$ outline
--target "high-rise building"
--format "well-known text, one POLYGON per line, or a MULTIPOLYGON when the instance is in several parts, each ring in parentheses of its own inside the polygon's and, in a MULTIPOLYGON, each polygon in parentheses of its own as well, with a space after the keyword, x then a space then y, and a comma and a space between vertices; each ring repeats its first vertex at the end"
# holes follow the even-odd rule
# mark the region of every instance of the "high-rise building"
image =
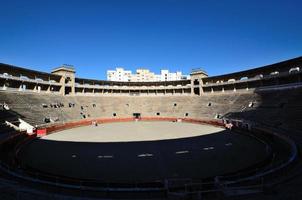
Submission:
POLYGON ((108 70, 107 73, 107 80, 113 81, 142 82, 162 81, 166 81, 181 80, 188 79, 191 77, 188 75, 182 75, 182 71, 178 71, 174 73, 169 72, 169 70, 162 70, 161 69, 160 74, 156 74, 148 69, 142 68, 137 69, 135 74, 132 74, 131 71, 125 70, 122 68, 116 68, 116 70, 108 70))
POLYGON ((132 76, 131 81, 134 82, 144 82, 155 81, 155 75, 152 71, 151 73, 150 70, 141 68, 136 70, 136 74, 132 74, 132 76))
POLYGON ((123 68, 119 67, 117 68, 115 69, 117 70, 107 70, 107 80, 116 81, 128 82, 132 80, 131 79, 132 72, 128 70, 124 70, 123 68))
POLYGON ((180 71, 178 71, 174 73, 169 72, 169 70, 161 70, 161 72, 159 76, 160 76, 160 81, 165 81, 180 80, 187 79, 190 77, 187 75, 182 75, 182 72, 180 71))

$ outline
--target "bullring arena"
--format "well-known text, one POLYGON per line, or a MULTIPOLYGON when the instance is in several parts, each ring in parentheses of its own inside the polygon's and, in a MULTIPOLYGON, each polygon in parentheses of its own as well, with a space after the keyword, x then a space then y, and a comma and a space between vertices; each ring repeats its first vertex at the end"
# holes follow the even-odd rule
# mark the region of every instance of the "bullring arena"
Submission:
POLYGON ((0 160, 0 199, 196 199, 299 199, 301 193, 299 189, 302 183, 300 150, 301 146, 302 98, 301 79, 302 56, 277 63, 244 71, 217 76, 208 76, 206 72, 200 69, 192 71, 190 80, 158 82, 117 82, 87 79, 75 77, 75 69, 69 66, 56 67, 51 73, 42 72, 0 63, 0 160))
POLYGON ((119 122, 101 125, 97 127, 80 127, 58 132, 44 137, 29 144, 19 157, 21 157, 24 165, 53 174, 75 178, 98 180, 109 182, 126 182, 130 183, 143 182, 152 182, 169 178, 207 178, 217 174, 224 174, 239 170, 263 161, 269 153, 262 153, 266 151, 266 145, 254 139, 241 135, 225 133, 225 129, 204 125, 185 123, 161 122, 156 121, 152 122, 119 122), (223 163, 221 167, 212 168, 218 163, 223 163), (244 154, 250 154, 252 155, 248 157, 244 154), (243 155, 237 152, 245 152, 243 155), (85 168, 81 165, 85 163, 85 168), (54 149, 50 152, 49 153, 49 149, 54 149))

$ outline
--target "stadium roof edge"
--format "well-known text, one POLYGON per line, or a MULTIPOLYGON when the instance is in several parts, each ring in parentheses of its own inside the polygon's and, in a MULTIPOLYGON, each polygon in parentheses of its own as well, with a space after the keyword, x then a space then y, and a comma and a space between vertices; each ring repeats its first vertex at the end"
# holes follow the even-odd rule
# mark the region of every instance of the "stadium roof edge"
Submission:
POLYGON ((301 56, 290 59, 286 60, 285 60, 271 64, 259 67, 249 68, 251 69, 235 72, 230 73, 226 74, 223 74, 214 76, 210 76, 203 78, 206 79, 214 79, 224 77, 230 77, 242 74, 246 74, 250 72, 260 70, 258 71, 268 68, 273 67, 277 65, 281 65, 290 62, 299 61, 299 59, 302 63, 302 56, 301 56))
POLYGON ((28 72, 40 74, 44 75, 53 76, 61 77, 62 76, 46 72, 35 70, 29 69, 31 68, 26 68, 22 66, 22 67, 17 66, 5 63, 0 63, 0 67, 2 65, 8 66, 6 67, 11 67, 15 69, 23 70, 28 72))

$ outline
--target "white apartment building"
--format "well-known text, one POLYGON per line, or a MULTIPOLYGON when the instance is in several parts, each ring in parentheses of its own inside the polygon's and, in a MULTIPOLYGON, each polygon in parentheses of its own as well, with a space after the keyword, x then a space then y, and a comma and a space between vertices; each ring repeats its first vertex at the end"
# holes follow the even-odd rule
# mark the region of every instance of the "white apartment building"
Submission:
POLYGON ((116 68, 116 70, 107 70, 107 80, 114 81, 118 81, 127 82, 131 81, 132 72, 129 70, 124 70, 123 68, 119 67, 120 68, 116 68))
POLYGON ((174 73, 170 73, 169 70, 161 70, 160 77, 160 81, 165 81, 178 80, 182 80, 182 72, 178 71, 174 73))
POLYGON ((136 70, 136 74, 132 74, 131 81, 132 82, 142 82, 155 81, 155 77, 156 75, 152 72, 149 71, 151 70, 141 68, 136 70))
POLYGON ((163 81, 170 81, 188 79, 191 77, 188 75, 182 75, 182 72, 178 71, 174 73, 169 72, 169 70, 163 70, 159 71, 161 72, 160 74, 156 74, 148 69, 142 69, 144 68, 137 69, 135 74, 132 74, 131 71, 124 70, 123 68, 116 68, 116 70, 108 70, 107 73, 107 80, 114 81, 119 81, 142 82, 163 81))

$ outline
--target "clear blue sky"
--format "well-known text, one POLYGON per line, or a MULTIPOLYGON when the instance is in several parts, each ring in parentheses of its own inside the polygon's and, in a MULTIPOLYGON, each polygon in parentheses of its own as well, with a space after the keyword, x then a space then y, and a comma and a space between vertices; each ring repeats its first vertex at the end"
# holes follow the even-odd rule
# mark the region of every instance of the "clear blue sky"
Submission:
POLYGON ((180 70, 188 74, 192 68, 203 67, 210 75, 214 75, 237 71, 272 63, 302 55, 302 16, 301 12, 302 0, 273 0, 269 1, 261 0, 202 0, 198 1, 184 0, 141 0, 137 1, 129 0, 84 0, 80 1, 74 0, 19 0, 0 0, 0 62, 50 72, 52 68, 65 63, 75 65, 78 77, 105 79, 106 70, 121 66, 133 70, 139 67, 146 67, 158 73, 160 69, 165 68, 173 71, 180 70))

